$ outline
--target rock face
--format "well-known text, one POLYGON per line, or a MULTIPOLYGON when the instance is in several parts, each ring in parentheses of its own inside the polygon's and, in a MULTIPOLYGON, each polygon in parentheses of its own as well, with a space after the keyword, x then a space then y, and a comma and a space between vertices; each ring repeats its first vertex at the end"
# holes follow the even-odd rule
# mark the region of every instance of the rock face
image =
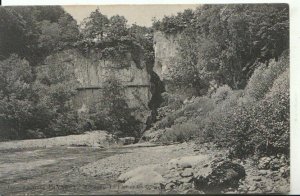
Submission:
POLYGON ((75 50, 66 50, 52 56, 61 62, 67 63, 73 66, 76 78, 78 82, 77 94, 74 100, 75 106, 80 111, 86 111, 93 106, 95 102, 101 98, 103 85, 105 81, 110 78, 115 78, 123 85, 125 98, 127 103, 130 108, 134 108, 140 110, 136 115, 139 119, 143 119, 149 115, 142 112, 149 110, 148 105, 151 98, 150 87, 150 76, 141 58, 139 62, 134 61, 130 54, 127 55, 127 59, 123 60, 122 62, 116 61, 99 60, 96 56, 85 57, 75 50))
POLYGON ((184 88, 180 88, 176 86, 173 85, 172 80, 171 74, 172 68, 176 62, 176 58, 179 54, 178 49, 178 39, 179 41, 181 36, 182 35, 178 34, 173 35, 173 34, 168 35, 163 33, 164 32, 157 31, 155 32, 154 33, 154 41, 155 59, 155 63, 153 69, 154 72, 158 75, 160 79, 164 84, 166 92, 179 95, 183 98, 191 97, 192 96, 196 94, 197 94, 196 89, 189 87, 188 89, 186 85, 184 88))
POLYGON ((161 80, 165 80, 167 79, 169 74, 170 68, 172 65, 172 61, 178 54, 178 50, 177 52, 178 45, 177 41, 178 39, 178 35, 168 35, 168 36, 163 33, 159 31, 158 31, 154 33, 154 40, 155 60, 155 64, 153 69, 157 74, 159 76, 161 80))

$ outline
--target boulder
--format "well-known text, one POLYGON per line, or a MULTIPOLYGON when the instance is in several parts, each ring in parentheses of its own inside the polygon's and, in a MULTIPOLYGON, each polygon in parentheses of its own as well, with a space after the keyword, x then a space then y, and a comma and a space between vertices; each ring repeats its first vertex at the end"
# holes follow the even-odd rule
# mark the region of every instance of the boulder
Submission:
POLYGON ((234 163, 230 161, 223 161, 219 162, 215 161, 212 161, 207 167, 205 164, 205 167, 199 168, 200 170, 195 176, 194 180, 193 178, 195 188, 199 190, 201 190, 207 193, 217 193, 225 190, 229 188, 237 189, 239 185, 239 181, 240 179, 244 179, 246 175, 244 167, 236 163, 234 163))
POLYGON ((184 191, 184 190, 188 190, 192 188, 192 184, 190 183, 185 183, 185 182, 179 186, 179 190, 184 191))
POLYGON ((188 183, 192 182, 193 177, 191 176, 187 177, 184 177, 179 179, 179 182, 184 183, 188 183))
POLYGON ((175 168, 179 168, 183 169, 187 168, 191 168, 200 163, 208 162, 207 161, 211 158, 207 155, 198 155, 194 156, 189 156, 173 159, 168 162, 168 166, 170 169, 175 168))
POLYGON ((180 176, 184 177, 188 177, 193 176, 193 169, 189 168, 185 168, 187 169, 184 169, 184 171, 180 173, 180 176))
POLYGON ((270 165, 270 161, 273 159, 270 157, 263 157, 259 159, 258 168, 261 169, 269 169, 270 165))
POLYGON ((273 160, 269 162, 269 165, 270 169, 274 171, 279 170, 279 169, 281 166, 281 164, 280 159, 276 158, 273 159, 273 160))
POLYGON ((138 187, 151 188, 155 188, 153 187, 159 188, 164 181, 164 179, 158 172, 152 171, 148 171, 150 172, 139 174, 127 180, 123 185, 123 186, 128 187, 138 187))
POLYGON ((165 183, 165 179, 162 176, 158 171, 158 170, 162 170, 161 169, 159 164, 153 164, 155 165, 150 165, 142 166, 125 173, 120 175, 117 181, 122 182, 124 182, 123 186, 125 187, 138 188, 143 188, 141 187, 148 188, 158 188, 163 184, 165 183))
POLYGON ((286 165, 286 166, 281 167, 279 170, 281 176, 285 178, 288 178, 290 175, 290 170, 289 166, 286 165))
POLYGON ((135 142, 135 138, 133 137, 125 137, 123 138, 119 138, 119 142, 123 145, 127 145, 132 144, 135 142))
POLYGON ((174 189, 176 185, 172 182, 168 183, 167 183, 165 187, 165 190, 170 190, 174 189))

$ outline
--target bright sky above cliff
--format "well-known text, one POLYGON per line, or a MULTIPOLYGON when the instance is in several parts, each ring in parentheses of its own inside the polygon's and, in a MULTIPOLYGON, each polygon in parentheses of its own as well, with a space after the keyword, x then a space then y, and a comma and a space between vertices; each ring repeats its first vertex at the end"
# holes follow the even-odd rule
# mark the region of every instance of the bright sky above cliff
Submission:
POLYGON ((82 20, 90 15, 90 13, 99 7, 101 13, 110 17, 117 14, 125 17, 128 21, 129 26, 134 23, 143 26, 148 26, 148 27, 152 25, 152 18, 155 17, 158 19, 164 18, 164 15, 170 15, 175 14, 189 8, 193 9, 200 5, 190 4, 184 4, 182 5, 98 5, 100 6, 92 5, 68 6, 63 6, 66 11, 71 14, 78 23, 82 22, 82 20))

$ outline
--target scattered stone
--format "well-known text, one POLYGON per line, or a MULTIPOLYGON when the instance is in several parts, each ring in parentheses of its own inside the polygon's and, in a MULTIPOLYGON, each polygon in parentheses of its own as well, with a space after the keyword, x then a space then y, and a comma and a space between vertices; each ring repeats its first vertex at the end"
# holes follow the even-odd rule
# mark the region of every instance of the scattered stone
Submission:
POLYGON ((273 159, 269 157, 263 157, 261 158, 260 158, 258 166, 259 169, 269 169, 270 163, 270 161, 273 159))
POLYGON ((258 181, 256 182, 262 181, 262 178, 260 177, 256 177, 252 179, 254 180, 252 181, 258 181))
POLYGON ((189 176, 191 177, 187 177, 179 179, 179 181, 184 183, 188 183, 192 181, 193 177, 189 176))
POLYGON ((274 171, 279 169, 281 165, 280 160, 278 158, 274 158, 270 163, 270 169, 274 171))
POLYGON ((173 187, 177 186, 175 184, 171 182, 171 183, 166 184, 165 189, 167 190, 171 190, 175 188, 173 187))
POLYGON ((189 168, 185 168, 187 169, 184 169, 183 173, 182 171, 180 175, 183 177, 188 177, 193 176, 193 169, 189 168))
POLYGON ((279 171, 282 177, 287 178, 290 176, 290 170, 289 166, 284 166, 280 168, 279 171))
POLYGON ((259 170, 259 174, 258 175, 262 176, 266 176, 268 174, 268 170, 259 170))
POLYGON ((249 188, 249 192, 252 192, 256 190, 257 189, 257 185, 255 184, 251 185, 249 188))
POLYGON ((123 144, 121 145, 126 145, 133 144, 135 142, 135 138, 133 137, 125 137, 123 138, 119 138, 118 144, 119 143, 123 144))
POLYGON ((140 174, 131 178, 124 183, 123 186, 126 187, 138 187, 151 188, 155 188, 153 187, 159 188, 161 184, 165 183, 164 182, 164 178, 158 173, 154 171, 150 171, 150 172, 140 174))
POLYGON ((191 189, 189 190, 187 190, 182 193, 187 194, 191 194, 196 195, 201 194, 205 194, 205 192, 199 190, 191 189))
POLYGON ((185 182, 179 186, 179 189, 182 190, 187 190, 192 188, 192 184, 191 183, 187 183, 185 182))
POLYGON ((275 176, 273 179, 275 182, 280 180, 282 178, 278 176, 275 176))
POLYGON ((183 157, 175 159, 170 160, 168 163, 169 168, 180 168, 184 169, 187 168, 191 168, 197 164, 202 163, 200 162, 205 162, 211 158, 207 155, 197 155, 195 156, 191 156, 183 157))

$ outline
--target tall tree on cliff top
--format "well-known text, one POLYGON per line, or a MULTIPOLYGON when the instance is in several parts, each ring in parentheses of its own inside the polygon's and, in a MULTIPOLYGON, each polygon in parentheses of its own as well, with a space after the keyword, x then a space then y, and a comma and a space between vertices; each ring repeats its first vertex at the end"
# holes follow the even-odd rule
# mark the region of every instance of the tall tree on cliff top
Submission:
POLYGON ((80 25, 82 25, 83 33, 84 38, 89 39, 102 39, 107 28, 109 23, 109 19, 98 10, 100 9, 96 9, 93 13, 92 11, 90 15, 88 18, 84 19, 83 23, 80 25))

